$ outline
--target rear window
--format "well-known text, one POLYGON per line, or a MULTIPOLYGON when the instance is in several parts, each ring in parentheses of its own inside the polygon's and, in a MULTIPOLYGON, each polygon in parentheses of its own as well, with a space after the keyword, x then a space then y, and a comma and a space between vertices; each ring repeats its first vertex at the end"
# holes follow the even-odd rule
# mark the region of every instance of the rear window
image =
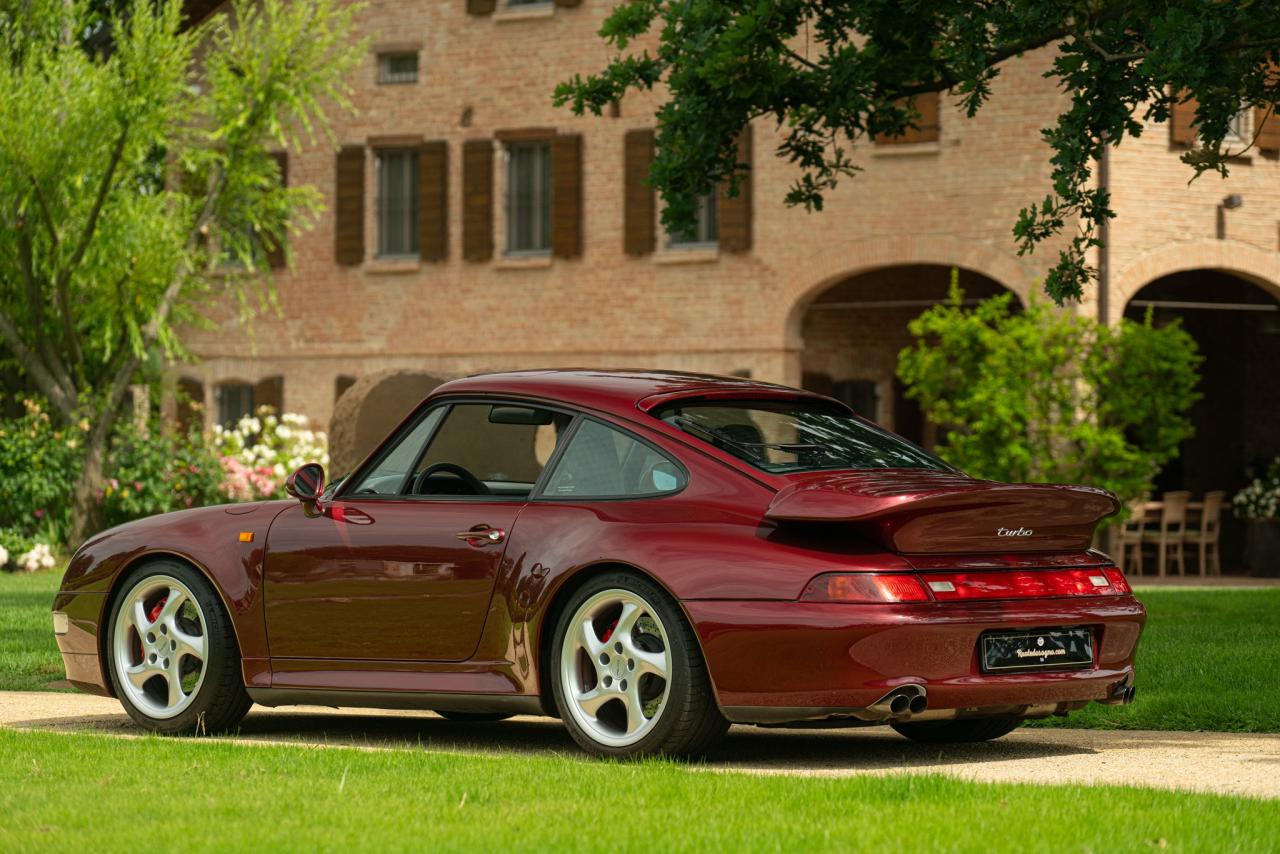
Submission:
POLYGON ((662 420, 769 473, 785 473, 837 469, 857 470, 899 468, 953 470, 947 464, 921 449, 865 421, 860 420, 841 407, 817 401, 692 401, 671 404, 654 413, 662 420))

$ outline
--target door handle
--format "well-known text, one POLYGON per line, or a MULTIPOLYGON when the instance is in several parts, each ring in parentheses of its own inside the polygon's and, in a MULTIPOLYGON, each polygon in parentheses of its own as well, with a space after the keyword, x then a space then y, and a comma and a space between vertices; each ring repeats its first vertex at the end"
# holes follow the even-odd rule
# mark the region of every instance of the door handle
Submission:
POLYGON ((492 528, 484 524, 480 524, 467 531, 459 532, 454 537, 466 541, 469 545, 480 547, 503 542, 506 535, 502 529, 492 528))

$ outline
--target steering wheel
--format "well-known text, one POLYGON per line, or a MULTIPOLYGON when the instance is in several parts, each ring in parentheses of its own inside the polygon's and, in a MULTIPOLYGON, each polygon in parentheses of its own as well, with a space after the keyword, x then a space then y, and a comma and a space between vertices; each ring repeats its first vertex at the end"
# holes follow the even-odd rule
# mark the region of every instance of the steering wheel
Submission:
POLYGON ((414 484, 413 495, 425 495, 434 494, 426 491, 430 479, 434 474, 442 472, 456 476, 471 490, 470 494, 479 495, 488 495, 492 493, 480 479, 462 466, 448 462, 439 462, 429 466, 418 475, 414 484))

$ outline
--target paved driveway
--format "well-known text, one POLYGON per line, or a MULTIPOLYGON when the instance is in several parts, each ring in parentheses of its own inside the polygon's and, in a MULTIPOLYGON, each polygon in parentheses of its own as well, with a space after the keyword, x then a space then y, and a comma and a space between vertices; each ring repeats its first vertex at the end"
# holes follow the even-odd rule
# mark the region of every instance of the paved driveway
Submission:
MULTIPOLYGON (((971 780, 1002 782, 1122 784, 1280 798, 1280 735, 1244 735, 1209 733, 1043 729, 1024 728, 994 743, 952 746, 916 745, 884 727, 828 730, 788 730, 736 726, 704 767, 714 771, 833 776, 919 772, 941 773, 971 780)), ((372 749, 415 749, 471 753, 576 754, 576 748, 558 721, 522 716, 493 724, 455 724, 424 712, 391 712, 300 707, 275 710, 254 707, 235 741, 372 749)), ((141 732, 113 700, 69 693, 0 692, 0 726, 66 732, 89 731, 135 737, 141 732)))

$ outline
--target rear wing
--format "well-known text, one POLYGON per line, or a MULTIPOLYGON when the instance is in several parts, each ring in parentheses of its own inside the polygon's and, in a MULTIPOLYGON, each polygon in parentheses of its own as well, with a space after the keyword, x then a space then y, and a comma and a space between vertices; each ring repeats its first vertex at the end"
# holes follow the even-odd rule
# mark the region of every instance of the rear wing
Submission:
POLYGON ((1007 484, 972 479, 955 473, 899 470, 819 475, 785 486, 773 499, 764 516, 778 522, 795 521, 851 524, 863 535, 885 547, 902 554, 1018 552, 1088 549, 1099 522, 1118 511, 1120 504, 1114 494, 1094 487, 1040 484, 1007 484))

